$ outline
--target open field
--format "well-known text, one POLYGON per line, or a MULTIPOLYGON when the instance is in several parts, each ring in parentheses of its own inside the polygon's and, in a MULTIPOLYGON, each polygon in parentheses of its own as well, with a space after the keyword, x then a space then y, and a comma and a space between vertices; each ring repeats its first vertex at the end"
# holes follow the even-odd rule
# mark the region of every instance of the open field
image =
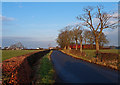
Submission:
MULTIPOLYGON (((83 50, 83 52, 85 52, 87 56, 94 57, 95 55, 96 50, 83 50)), ((109 53, 114 53, 118 54, 118 49, 109 49, 105 50, 107 49, 103 50, 104 49, 100 50, 100 52, 109 53)))
POLYGON ((10 58, 17 56, 19 56, 30 53, 30 52, 39 51, 41 50, 2 50, 2 61, 3 61, 10 58))

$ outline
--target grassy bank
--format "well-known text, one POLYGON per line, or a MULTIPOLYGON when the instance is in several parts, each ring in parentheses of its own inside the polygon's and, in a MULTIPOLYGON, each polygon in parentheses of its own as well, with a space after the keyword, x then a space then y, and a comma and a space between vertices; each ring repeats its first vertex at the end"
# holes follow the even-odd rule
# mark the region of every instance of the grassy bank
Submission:
POLYGON ((100 50, 101 53, 102 51, 102 56, 101 56, 97 58, 95 52, 95 50, 83 50, 83 54, 80 54, 80 53, 79 49, 78 51, 74 50, 61 50, 62 52, 72 56, 75 58, 80 59, 87 61, 91 63, 95 63, 100 65, 110 67, 114 69, 118 69, 119 65, 120 67, 120 61, 119 63, 120 60, 117 60, 120 59, 120 56, 118 56, 118 59, 114 58, 117 56, 115 55, 119 55, 118 52, 118 50, 116 49, 109 49, 107 50, 100 50), (101 57, 102 59, 104 61, 101 61, 101 57))
POLYGON ((2 50, 2 61, 3 61, 10 58, 17 56, 19 56, 30 53, 36 51, 40 51, 38 50, 2 50))
MULTIPOLYGON (((83 50, 83 52, 85 52, 87 56, 94 57, 92 56, 96 56, 95 55, 96 50, 83 50)), ((100 52, 111 53, 117 53, 118 55, 118 49, 108 49, 106 50, 102 49, 104 50, 100 50, 100 52)))
POLYGON ((52 51, 49 51, 51 52, 42 57, 42 60, 41 58, 39 62, 41 63, 38 64, 36 69, 37 69, 36 73, 35 76, 36 74, 36 79, 37 79, 35 83, 36 84, 44 83, 45 84, 52 84, 56 81, 54 80, 55 72, 56 71, 54 71, 52 63, 50 59, 50 54, 51 56, 52 51))

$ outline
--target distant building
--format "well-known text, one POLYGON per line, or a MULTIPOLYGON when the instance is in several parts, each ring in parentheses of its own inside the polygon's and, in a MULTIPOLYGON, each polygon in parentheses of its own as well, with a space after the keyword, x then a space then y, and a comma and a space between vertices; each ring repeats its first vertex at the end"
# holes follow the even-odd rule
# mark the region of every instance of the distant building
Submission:
POLYGON ((59 47, 57 46, 55 47, 49 47, 50 50, 55 49, 59 49, 59 47))
MULTIPOLYGON (((95 44, 91 45, 89 44, 85 44, 87 45, 82 45, 83 50, 84 49, 88 49, 93 48, 95 49, 96 45, 95 44)), ((74 45, 70 45, 71 50, 72 49, 75 49, 76 48, 76 44, 72 44, 74 45)), ((80 48, 80 44, 78 44, 77 48, 80 48)))
POLYGON ((49 47, 50 50, 55 48, 53 48, 53 47, 49 47))
POLYGON ((118 47, 116 46, 110 46, 111 49, 116 49, 118 47))
POLYGON ((120 46, 119 46, 117 47, 116 48, 116 49, 120 49, 120 46))
POLYGON ((38 49, 40 48, 35 48, 38 49))
POLYGON ((105 46, 102 48, 107 49, 111 49, 110 46, 105 46))
POLYGON ((9 49, 9 47, 5 47, 2 49, 7 50, 9 49))
POLYGON ((43 48, 37 47, 39 48, 35 48, 38 50, 43 50, 43 48))
MULTIPOLYGON (((84 49, 96 49, 96 45, 95 44, 91 45, 92 44, 85 44, 87 45, 83 44, 82 47, 84 49)), ((68 46, 72 49, 75 49, 76 48, 76 44, 75 44, 68 46)), ((104 49, 104 47, 102 46, 98 46, 101 48, 99 49, 104 49)), ((80 44, 78 44, 77 48, 79 49, 80 48, 80 44)))

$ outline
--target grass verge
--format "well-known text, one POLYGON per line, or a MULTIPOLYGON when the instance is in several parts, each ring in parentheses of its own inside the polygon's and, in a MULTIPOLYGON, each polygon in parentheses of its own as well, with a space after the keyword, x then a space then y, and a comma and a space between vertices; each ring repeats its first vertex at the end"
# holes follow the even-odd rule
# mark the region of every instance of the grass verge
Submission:
POLYGON ((37 79, 35 83, 36 84, 42 84, 40 83, 45 84, 51 84, 55 83, 55 78, 54 80, 55 75, 55 71, 54 71, 52 63, 50 59, 50 56, 52 52, 51 50, 49 53, 42 57, 43 58, 39 60, 41 61, 38 62, 40 62, 38 66, 37 67, 37 73, 36 71, 37 78, 35 79, 37 79))
MULTIPOLYGON (((71 50, 73 51, 67 50, 60 50, 64 53, 66 53, 66 54, 71 56, 77 59, 81 59, 88 62, 97 64, 103 66, 109 67, 113 69, 120 70, 119 67, 120 67, 119 60, 119 58, 116 62, 116 60, 111 60, 110 62, 110 60, 102 62, 97 58, 93 57, 95 56, 95 50, 83 50, 84 54, 85 52, 84 56, 81 56, 79 51, 77 51, 71 50)), ((110 53, 114 53, 118 54, 118 50, 114 49, 110 50, 100 50, 100 52, 110 53)), ((107 54, 107 56, 108 56, 108 55, 107 54)), ((119 57, 120 59, 120 56, 119 57)))

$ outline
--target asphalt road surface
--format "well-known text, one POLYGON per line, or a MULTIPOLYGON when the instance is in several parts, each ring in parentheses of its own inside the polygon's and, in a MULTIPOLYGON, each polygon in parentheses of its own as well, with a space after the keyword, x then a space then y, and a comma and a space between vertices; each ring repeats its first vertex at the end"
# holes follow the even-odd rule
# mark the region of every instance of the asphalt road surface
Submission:
POLYGON ((63 53, 59 51, 56 51, 56 50, 51 54, 51 58, 55 68, 56 72, 56 73, 61 81, 61 83, 118 83, 118 72, 112 69, 111 69, 104 67, 94 64, 90 63, 80 60, 74 58, 63 53))

